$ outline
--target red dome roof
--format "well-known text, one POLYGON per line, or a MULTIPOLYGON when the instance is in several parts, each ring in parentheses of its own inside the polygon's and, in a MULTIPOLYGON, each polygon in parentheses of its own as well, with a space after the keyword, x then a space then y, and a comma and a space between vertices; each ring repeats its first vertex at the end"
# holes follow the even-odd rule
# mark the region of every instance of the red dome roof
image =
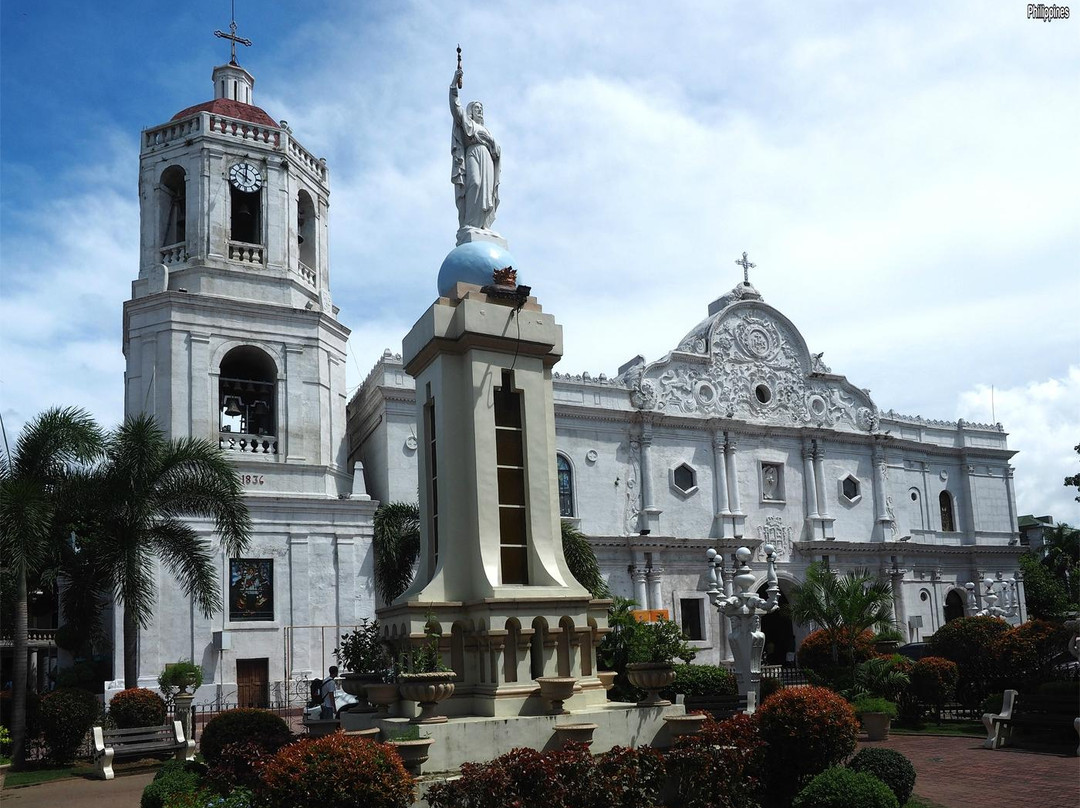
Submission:
POLYGON ((184 109, 173 116, 172 120, 178 120, 202 111, 208 111, 214 114, 241 120, 260 125, 280 129, 279 124, 275 121, 261 108, 226 98, 220 98, 206 102, 184 109))

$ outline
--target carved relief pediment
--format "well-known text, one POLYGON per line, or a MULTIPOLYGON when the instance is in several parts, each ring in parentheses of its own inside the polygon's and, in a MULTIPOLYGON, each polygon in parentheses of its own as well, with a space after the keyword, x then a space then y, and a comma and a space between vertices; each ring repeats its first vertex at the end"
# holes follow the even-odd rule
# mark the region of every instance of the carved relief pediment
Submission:
POLYGON ((631 401, 636 408, 679 415, 734 418, 771 424, 817 426, 865 432, 876 429, 879 412, 867 393, 852 386, 844 377, 832 374, 817 355, 810 354, 800 333, 782 314, 758 300, 735 300, 691 331, 670 354, 653 364, 637 366, 627 381, 631 389, 631 401))

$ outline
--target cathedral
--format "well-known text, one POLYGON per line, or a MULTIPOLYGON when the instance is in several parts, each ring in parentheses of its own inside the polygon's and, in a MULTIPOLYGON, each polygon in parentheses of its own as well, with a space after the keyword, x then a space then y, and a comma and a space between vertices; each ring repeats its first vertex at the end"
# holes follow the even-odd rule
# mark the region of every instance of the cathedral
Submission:
MULTIPOLYGON (((340 634, 374 614, 372 519, 379 502, 421 502, 425 520, 436 519, 437 485, 453 490, 456 471, 435 460, 431 391, 418 393, 408 351, 387 350, 349 401, 344 372, 348 335, 329 290, 329 166, 304 148, 285 121, 277 121, 254 103, 254 78, 235 58, 212 71, 213 99, 184 109, 141 135, 139 185, 141 228, 139 272, 123 310, 126 415, 151 412, 170 436, 215 440, 234 463, 246 490, 254 531, 246 558, 226 558, 209 523, 195 525, 216 554, 226 609, 205 620, 162 569, 154 624, 139 633, 139 685, 153 688, 165 663, 191 658, 206 673, 197 701, 254 705, 299 701, 297 683, 325 673, 340 634)), ((1010 452, 1002 426, 931 420, 882 411, 869 395, 812 353, 800 331, 750 283, 748 255, 742 254, 740 278, 665 357, 635 357, 609 375, 563 375, 552 367, 561 352, 561 329, 547 322, 553 348, 540 373, 553 416, 551 457, 524 470, 526 493, 548 480, 561 517, 587 534, 612 592, 677 621, 708 664, 732 659, 724 623, 709 603, 707 549, 716 549, 728 581, 736 548, 749 546, 764 584, 763 546, 775 546, 782 598, 816 561, 840 572, 865 568, 892 581, 896 623, 905 640, 920 641, 952 617, 982 608, 991 588, 1016 622, 1025 618, 1010 452)), ((451 86, 459 214, 458 253, 481 261, 431 286, 436 306, 479 290, 508 259, 505 240, 489 231, 498 200, 498 148, 483 125, 483 109, 462 111, 451 86)), ((485 571, 496 590, 530 585, 527 549, 542 521, 530 522, 485 571)), ((765 619, 768 662, 788 662, 808 630, 778 613, 765 619)), ((121 643, 116 642, 114 670, 123 670, 121 643)), ((114 637, 121 637, 121 615, 116 607, 114 637)), ((542 302, 557 318, 558 300, 542 302)))

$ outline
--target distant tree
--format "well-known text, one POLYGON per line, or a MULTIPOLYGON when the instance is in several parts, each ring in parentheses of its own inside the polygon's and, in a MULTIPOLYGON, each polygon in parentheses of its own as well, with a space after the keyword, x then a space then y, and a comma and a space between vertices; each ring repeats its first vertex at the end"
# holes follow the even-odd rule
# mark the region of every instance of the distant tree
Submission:
POLYGON ((26 758, 26 721, 28 622, 28 580, 53 563, 57 548, 66 534, 64 519, 57 514, 66 498, 66 484, 77 468, 99 458, 102 446, 102 433, 90 415, 79 408, 53 408, 42 413, 26 424, 12 452, 4 436, 4 453, 0 458, 0 557, 14 576, 13 665, 12 721, 13 767, 23 768, 26 758))
POLYGON ((1062 582, 1073 600, 1080 599, 1080 530, 1075 529, 1064 523, 1059 523, 1050 531, 1044 532, 1041 550, 1043 563, 1058 580, 1062 582))
POLYGON ((1068 591, 1064 584, 1054 576, 1034 553, 1025 553, 1019 560, 1023 575, 1023 584, 1026 607, 1030 618, 1049 619, 1057 619, 1063 617, 1070 610, 1070 600, 1068 591))
MULTIPOLYGON (((1064 485, 1067 487, 1076 487, 1080 492, 1080 473, 1075 474, 1064 477, 1064 485)), ((1080 454, 1080 444, 1074 447, 1076 453, 1080 454)), ((1074 498, 1080 503, 1080 493, 1074 498)))

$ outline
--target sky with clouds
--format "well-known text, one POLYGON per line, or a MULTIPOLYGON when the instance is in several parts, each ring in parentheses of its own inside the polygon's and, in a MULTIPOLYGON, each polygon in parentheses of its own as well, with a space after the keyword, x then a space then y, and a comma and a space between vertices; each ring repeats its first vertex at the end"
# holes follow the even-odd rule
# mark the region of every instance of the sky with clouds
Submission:
MULTIPOLYGON (((510 2, 235 2, 240 34, 255 41, 238 58, 256 76, 255 101, 331 166, 331 287, 351 336, 350 384, 358 384, 386 346, 400 352, 400 339, 435 296, 435 276, 456 234, 446 94, 460 42, 465 66, 464 96, 485 101, 486 121, 503 148, 501 202, 496 227, 508 239, 523 280, 564 326, 563 371, 611 374, 635 354, 658 359, 705 315, 707 304, 742 279, 733 259, 748 250, 757 289, 800 328, 810 347, 887 410, 928 417, 1004 423, 1015 456, 1017 509, 1080 524, 1080 507, 1061 479, 1077 471, 1080 436, 1080 150, 1080 13, 1050 23, 1027 19, 1025 3, 924 3, 510 2)), ((50 405, 79 403, 109 425, 122 418, 121 306, 138 271, 138 132, 212 96, 210 69, 228 59, 227 46, 211 33, 229 25, 226 0, 191 0, 182 4, 4 0, 0 15, 0 406, 10 440, 27 418, 50 405)))

